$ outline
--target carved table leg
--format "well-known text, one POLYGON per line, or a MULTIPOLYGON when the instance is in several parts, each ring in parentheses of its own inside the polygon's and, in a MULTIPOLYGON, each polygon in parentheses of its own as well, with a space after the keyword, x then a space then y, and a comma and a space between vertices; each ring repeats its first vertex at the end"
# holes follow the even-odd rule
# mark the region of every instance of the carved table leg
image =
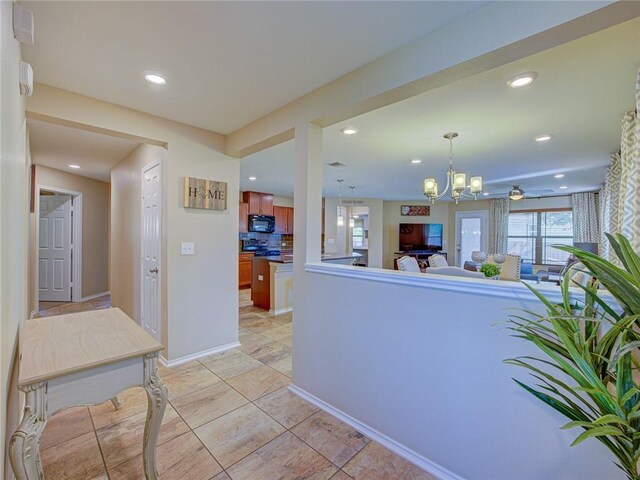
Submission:
POLYGON ((160 377, 158 377, 156 372, 158 352, 150 354, 144 356, 144 388, 146 389, 148 400, 148 406, 143 443, 143 460, 145 475, 148 480, 156 480, 158 476, 156 468, 156 446, 164 412, 166 407, 168 394, 166 386, 160 377))
POLYGON ((116 410, 120 410, 122 408, 123 404, 123 402, 120 397, 116 395, 110 399, 113 405, 116 410))
POLYGON ((23 419, 10 440, 9 451, 11 465, 15 476, 19 480, 40 480, 44 478, 39 456, 39 447, 41 435, 47 421, 46 404, 46 382, 40 382, 20 388, 26 395, 23 419))

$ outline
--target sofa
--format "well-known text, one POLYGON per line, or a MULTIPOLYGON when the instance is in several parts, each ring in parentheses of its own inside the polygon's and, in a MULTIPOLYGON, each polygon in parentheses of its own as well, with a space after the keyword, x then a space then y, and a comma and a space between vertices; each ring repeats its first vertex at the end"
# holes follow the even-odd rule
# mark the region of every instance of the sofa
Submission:
MULTIPOLYGON (((520 280, 538 280, 538 274, 533 274, 533 265, 532 263, 521 260, 520 271, 520 280)), ((475 272, 477 271, 477 266, 475 262, 471 261, 465 261, 463 269, 475 272)))
POLYGON ((464 277, 471 278, 485 279, 485 276, 482 272, 472 271, 463 268, 452 266, 448 266, 444 267, 430 267, 426 268, 425 273, 429 274, 433 274, 464 277))

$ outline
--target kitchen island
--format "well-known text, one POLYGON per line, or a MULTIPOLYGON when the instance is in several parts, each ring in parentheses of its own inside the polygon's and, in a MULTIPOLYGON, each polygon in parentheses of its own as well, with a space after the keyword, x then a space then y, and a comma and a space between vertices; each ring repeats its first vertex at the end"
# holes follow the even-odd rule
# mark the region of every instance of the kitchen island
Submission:
MULTIPOLYGON (((254 256, 253 263, 251 289, 251 298, 255 306, 269 310, 270 315, 277 315, 291 311, 293 303, 293 254, 284 252, 277 256, 254 256)), ((362 255, 358 253, 349 254, 322 254, 322 262, 338 264, 351 265, 362 255)))

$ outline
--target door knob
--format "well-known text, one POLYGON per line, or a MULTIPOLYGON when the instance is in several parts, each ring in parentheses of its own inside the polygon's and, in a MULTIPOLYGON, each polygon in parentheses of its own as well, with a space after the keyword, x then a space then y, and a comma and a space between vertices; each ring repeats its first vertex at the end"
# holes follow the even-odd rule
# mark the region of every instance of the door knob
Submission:
POLYGON ((149 270, 151 274, 152 273, 158 273, 158 269, 157 267, 149 270))

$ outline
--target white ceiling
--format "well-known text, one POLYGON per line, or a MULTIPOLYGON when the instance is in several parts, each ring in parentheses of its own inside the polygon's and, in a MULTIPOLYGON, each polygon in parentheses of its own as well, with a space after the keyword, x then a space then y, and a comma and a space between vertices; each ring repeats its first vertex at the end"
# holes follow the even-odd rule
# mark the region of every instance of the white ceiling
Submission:
MULTIPOLYGON (((521 184, 525 191, 544 190, 548 194, 559 194, 598 189, 603 180, 610 153, 619 148, 621 115, 635 106, 635 81, 640 62, 640 19, 636 19, 541 53, 423 94, 325 129, 324 134, 324 194, 337 197, 337 178, 345 179, 344 185, 356 185, 355 196, 402 200, 423 200, 421 183, 424 177, 436 175, 441 186, 445 184, 449 142, 441 137, 445 132, 456 131, 461 135, 454 142, 454 166, 459 170, 484 176, 487 191, 494 193, 507 192, 512 184, 521 184), (511 76, 527 71, 536 71, 540 76, 531 86, 512 90, 504 84, 511 76), (347 124, 359 128, 359 134, 347 137, 338 130, 347 124), (556 136, 548 143, 535 143, 534 136, 547 133, 556 136), (336 169, 325 165, 337 160, 349 166, 336 169), (412 158, 422 158, 422 165, 410 165, 412 158), (565 173, 566 177, 560 181, 552 177, 557 173, 565 173)), ((247 157, 241 160, 241 189, 270 192, 281 195, 293 195, 293 145, 291 141, 247 157), (259 178, 254 183, 246 180, 251 174, 259 178)))
POLYGON ((28 120, 32 163, 42 165, 75 174, 107 182, 110 182, 110 171, 135 148, 139 145, 139 143, 115 137, 35 120, 28 120), (68 166, 71 165, 79 165, 81 169, 73 169, 68 166))
POLYGON ((34 11, 35 45, 23 45, 24 60, 32 64, 36 81, 225 134, 233 131, 325 84, 476 9, 485 2, 407 2, 401 1, 355 2, 22 2, 34 11), (163 87, 151 86, 142 79, 146 70, 165 75, 168 83, 163 87))

